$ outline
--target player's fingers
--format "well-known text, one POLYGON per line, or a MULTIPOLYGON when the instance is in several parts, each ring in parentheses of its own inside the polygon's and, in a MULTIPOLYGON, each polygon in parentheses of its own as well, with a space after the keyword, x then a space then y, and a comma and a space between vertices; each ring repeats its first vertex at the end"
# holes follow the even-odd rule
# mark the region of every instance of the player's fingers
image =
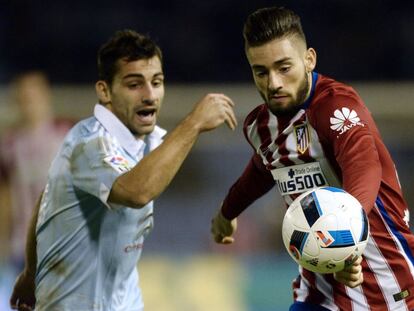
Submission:
POLYGON ((220 243, 221 244, 224 238, 223 235, 219 234, 215 234, 217 235, 214 235, 214 239, 216 243, 220 243))
POLYGON ((344 271, 349 273, 356 274, 361 272, 362 271, 362 267, 361 264, 354 264, 344 269, 344 271))
POLYGON ((214 241, 219 244, 222 244, 222 238, 218 237, 214 237, 214 241))
POLYGON ((363 259, 362 256, 360 256, 354 261, 353 266, 356 266, 361 265, 363 259))
POLYGON ((234 238, 232 237, 223 237, 221 243, 224 244, 232 244, 234 242, 234 238))
POLYGON ((363 272, 362 271, 362 266, 360 265, 353 265, 351 268, 350 272, 355 274, 363 272))
POLYGON ((20 305, 19 306, 19 311, 33 311, 33 308, 30 306, 26 304, 22 304, 20 305))
POLYGON ((357 282, 353 281, 349 281, 345 282, 341 282, 348 287, 353 288, 357 287, 359 284, 357 282))
POLYGON ((334 274, 335 278, 336 279, 345 280, 345 281, 349 280, 354 281, 359 279, 360 275, 363 272, 359 271, 353 272, 352 273, 345 271, 341 271, 334 274))
POLYGON ((234 113, 227 111, 226 110, 225 121, 226 123, 231 130, 235 130, 236 126, 237 126, 237 122, 235 118, 234 113))
POLYGON ((235 104, 232 100, 232 99, 227 96, 223 94, 215 94, 217 97, 223 100, 232 107, 236 106, 235 105, 235 104))
POLYGON ((362 284, 363 282, 363 275, 361 274, 358 279, 354 280, 349 280, 344 284, 351 288, 354 288, 362 284))
POLYGON ((224 120, 227 125, 233 130, 236 128, 237 124, 237 119, 234 113, 234 111, 232 107, 226 102, 222 102, 222 107, 224 111, 224 120))
POLYGON ((238 124, 237 119, 235 115, 234 110, 231 108, 227 110, 227 113, 231 120, 233 125, 234 125, 233 131, 237 125, 238 124))
POLYGON ((11 297, 9 301, 10 305, 10 307, 14 310, 16 310, 18 306, 18 298, 16 292, 15 293, 14 289, 11 297))
POLYGON ((214 237, 215 242, 221 244, 230 244, 234 242, 234 238, 233 238, 230 236, 225 236, 222 234, 215 234, 214 237))
POLYGON ((334 279, 339 282, 349 287, 353 288, 363 283, 364 277, 363 279, 363 274, 362 272, 353 274, 345 273, 341 271, 341 272, 334 273, 334 279))

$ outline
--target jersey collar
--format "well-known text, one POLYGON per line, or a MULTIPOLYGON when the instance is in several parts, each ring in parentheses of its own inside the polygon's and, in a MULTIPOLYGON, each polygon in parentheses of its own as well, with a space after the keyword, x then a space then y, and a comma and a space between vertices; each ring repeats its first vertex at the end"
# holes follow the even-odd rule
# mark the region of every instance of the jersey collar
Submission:
POLYGON ((300 108, 303 109, 307 109, 312 101, 315 90, 316 85, 318 78, 318 73, 314 72, 312 72, 312 84, 310 94, 306 101, 302 104, 300 108))
POLYGON ((96 118, 112 136, 116 137, 116 138, 124 149, 133 156, 137 156, 142 149, 146 147, 152 150, 162 142, 162 137, 166 134, 166 130, 163 129, 155 125, 154 131, 148 135, 145 140, 148 142, 148 147, 144 141, 140 139, 136 139, 127 127, 109 110, 100 104, 96 104, 94 108, 94 115, 96 118))

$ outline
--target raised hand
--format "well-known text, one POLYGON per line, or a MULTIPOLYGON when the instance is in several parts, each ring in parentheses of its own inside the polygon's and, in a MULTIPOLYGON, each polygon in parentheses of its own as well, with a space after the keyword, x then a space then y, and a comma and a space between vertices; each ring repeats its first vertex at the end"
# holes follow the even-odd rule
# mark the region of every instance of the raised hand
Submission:
POLYGON ((200 132, 208 131, 214 129, 219 126, 225 122, 233 131, 237 125, 237 121, 233 110, 234 104, 232 100, 228 97, 223 94, 216 94, 210 93, 205 96, 197 103, 192 111, 188 116, 196 123, 199 128, 200 132))

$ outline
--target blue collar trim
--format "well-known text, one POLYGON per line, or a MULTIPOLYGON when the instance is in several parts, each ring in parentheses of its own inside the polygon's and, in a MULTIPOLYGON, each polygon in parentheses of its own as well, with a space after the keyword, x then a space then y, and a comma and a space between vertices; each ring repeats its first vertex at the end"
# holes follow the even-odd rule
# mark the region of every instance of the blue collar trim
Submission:
POLYGON ((316 85, 318 78, 318 73, 314 72, 312 72, 312 84, 310 94, 306 101, 301 105, 301 109, 307 109, 309 106, 313 98, 313 96, 315 91, 316 85))

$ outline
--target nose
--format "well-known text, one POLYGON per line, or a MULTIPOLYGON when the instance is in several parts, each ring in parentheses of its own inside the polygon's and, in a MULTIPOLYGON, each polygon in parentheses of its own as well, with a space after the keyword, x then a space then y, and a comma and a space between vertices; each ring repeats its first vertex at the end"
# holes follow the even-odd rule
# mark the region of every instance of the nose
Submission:
POLYGON ((142 99, 142 103, 147 104, 149 105, 154 103, 156 99, 156 96, 153 85, 149 83, 145 85, 145 86, 143 89, 142 99))
POLYGON ((276 91, 282 88, 283 86, 283 82, 280 76, 274 71, 270 71, 269 73, 268 84, 268 89, 272 91, 276 91))

